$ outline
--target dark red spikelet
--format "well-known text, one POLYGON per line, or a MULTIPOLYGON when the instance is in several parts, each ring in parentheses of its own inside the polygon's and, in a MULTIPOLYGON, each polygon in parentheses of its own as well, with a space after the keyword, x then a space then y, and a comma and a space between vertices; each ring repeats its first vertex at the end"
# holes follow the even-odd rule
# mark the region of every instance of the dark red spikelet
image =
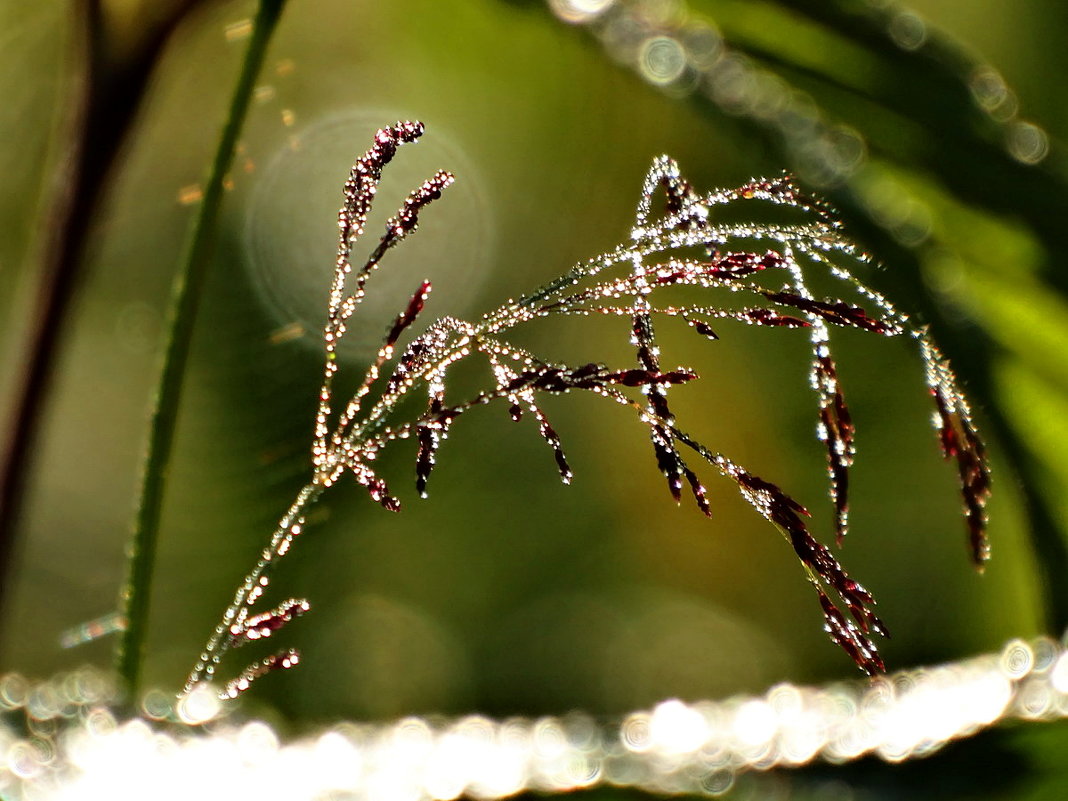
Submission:
POLYGON ((604 369, 599 365, 591 363, 577 368, 565 368, 543 365, 533 370, 527 370, 516 375, 504 388, 510 394, 532 389, 556 393, 563 393, 575 389, 591 389, 604 385, 604 369))
POLYGON ((417 229, 419 212, 429 203, 440 198, 442 191, 454 182, 454 176, 446 171, 438 171, 435 175, 423 182, 421 186, 409 194, 397 215, 389 221, 395 236, 403 236, 417 229))
POLYGON ((230 629, 230 638, 231 646, 240 646, 246 643, 268 637, 295 617, 299 617, 310 609, 308 602, 302 599, 291 599, 284 602, 274 609, 248 618, 239 624, 233 624, 230 629))
POLYGON ((698 508, 708 517, 712 516, 711 508, 707 498, 705 489, 694 471, 684 464, 683 467, 683 473, 688 482, 698 508))
POLYGON ((428 408, 416 431, 418 447, 416 459, 416 490, 421 497, 426 497, 426 489, 429 476, 436 462, 436 453, 447 433, 452 421, 459 414, 458 410, 444 408, 443 393, 435 392, 428 401, 428 408))
POLYGON ((837 226, 832 209, 823 201, 801 191, 794 183, 790 175, 784 175, 774 179, 753 179, 738 189, 737 193, 740 197, 748 199, 755 198, 770 201, 777 204, 786 204, 813 211, 821 217, 827 225, 837 226))
POLYGON ((687 317, 686 320, 688 324, 694 328, 696 332, 711 340, 718 340, 719 338, 713 328, 707 323, 701 320, 687 317))
POLYGON ((300 652, 296 649, 287 649, 268 656, 246 668, 242 674, 229 682, 220 693, 220 697, 233 699, 246 690, 254 681, 270 672, 290 669, 300 663, 300 652))
POLYGON ((616 383, 631 387, 680 384, 688 382, 697 378, 696 374, 686 371, 680 370, 663 373, 642 369, 631 369, 627 370, 607 373, 603 376, 606 383, 616 383))
POLYGON ((365 484, 372 499, 377 502, 388 511, 395 512, 400 511, 401 505, 399 499, 390 494, 387 484, 383 479, 372 476, 366 482, 360 482, 365 484))
POLYGON ((834 325, 857 328, 881 335, 895 335, 900 333, 900 327, 879 319, 870 317, 864 309, 839 300, 829 301, 820 301, 790 292, 783 291, 775 292, 765 290, 761 293, 773 302, 793 307, 817 316, 834 325))
POLYGON ((676 503, 681 501, 681 477, 685 469, 684 463, 663 427, 653 424, 652 428, 651 439, 658 468, 668 481, 669 490, 676 503))
POLYGON ((779 254, 771 250, 762 255, 749 252, 728 253, 719 257, 708 265, 705 273, 720 278, 738 278, 748 276, 763 270, 778 268, 785 265, 785 259, 779 254))
POLYGON ((827 446, 828 471, 831 481, 831 492, 836 514, 836 540, 840 546, 848 528, 848 505, 849 471, 855 452, 854 439, 855 429, 839 383, 835 364, 821 343, 817 343, 813 371, 820 398, 818 438, 827 446))
MULTIPOLYGON (((682 481, 688 468, 676 448, 671 430, 665 425, 653 421, 650 425, 650 435, 658 467, 667 480, 670 493, 676 502, 681 502, 682 481)), ((651 318, 648 313, 637 313, 632 320, 633 341, 636 345, 639 366, 650 375, 660 375, 659 359, 655 346, 655 336, 651 318)), ((649 408, 659 419, 671 422, 674 418, 668 404, 665 386, 653 383, 649 385, 646 395, 649 408)), ((700 507, 703 496, 696 496, 700 507)))
POLYGON ((540 408, 534 406, 534 412, 539 424, 539 433, 553 451, 559 474, 564 483, 569 483, 573 477, 573 473, 566 459, 559 437, 542 412, 540 408))
POLYGON ((432 287, 430 281, 423 281, 418 289, 411 298, 406 308, 395 320, 387 335, 386 342, 387 346, 394 346, 403 331, 411 325, 423 309, 432 287))
POLYGON ((664 373, 654 370, 639 368, 617 371, 609 371, 601 365, 590 363, 576 368, 556 367, 546 365, 517 374, 502 389, 510 394, 533 390, 561 393, 574 389, 596 389, 611 384, 619 384, 632 387, 646 386, 653 387, 685 383, 696 378, 696 374, 683 370, 677 370, 664 373))
POLYGON ((846 605, 855 621, 863 632, 873 631, 885 636, 887 632, 884 624, 871 608, 874 603, 874 598, 862 585, 850 578, 836 558, 823 544, 818 542, 803 525, 798 528, 789 529, 787 533, 792 546, 799 559, 814 570, 831 587, 837 592, 846 605))
MULTIPOLYGON (((693 199, 693 190, 691 184, 680 176, 676 175, 662 175, 658 187, 663 189, 665 194, 665 211, 668 216, 681 213, 685 207, 688 200, 693 199)), ((679 227, 687 228, 691 221, 683 221, 679 227)))
POLYGON ((738 194, 745 198, 756 198, 784 202, 793 202, 798 195, 798 191, 789 176, 784 175, 773 179, 760 178, 751 180, 738 189, 738 194))
POLYGON ((751 493, 766 495, 769 501, 773 503, 776 508, 783 508, 783 514, 791 513, 795 516, 799 514, 809 518, 810 514, 805 507, 781 490, 778 486, 746 471, 736 466, 729 472, 743 490, 748 490, 747 497, 751 493))
POLYGON ((847 619, 817 585, 816 589, 825 619, 825 629, 834 643, 840 646, 863 672, 870 676, 885 672, 885 664, 874 643, 851 620, 847 619))
POLYGON ((988 559, 990 550, 986 532, 987 521, 985 507, 990 494, 990 477, 985 447, 968 418, 953 409, 941 391, 937 388, 931 390, 935 399, 939 423, 939 437, 945 459, 955 459, 961 491, 968 534, 970 551, 974 564, 980 569, 988 559))
POLYGON ((985 446, 972 422, 969 405, 948 362, 924 332, 918 337, 927 373, 927 382, 936 406, 936 424, 942 453, 947 460, 954 459, 956 463, 963 504, 971 557, 976 567, 980 569, 989 558, 990 548, 986 532, 987 521, 985 507, 990 494, 991 484, 990 473, 985 446))
POLYGON ((429 426, 421 425, 417 427, 417 439, 418 447, 416 459, 416 488, 419 495, 425 498, 427 482, 434 465, 434 452, 437 446, 435 438, 436 432, 429 426))
POLYGON ((734 315, 739 319, 750 323, 767 326, 774 326, 792 328, 804 328, 811 327, 811 323, 801 318, 781 314, 773 309, 759 307, 738 310, 734 315))
POLYGON ((388 250, 417 229, 419 214, 423 207, 440 197, 442 191, 453 183, 454 177, 450 172, 439 171, 408 195, 399 212, 387 221, 386 229, 377 246, 369 258, 367 270, 371 265, 376 265, 388 250))
POLYGON ((800 561, 815 574, 812 580, 818 592, 831 639, 846 651, 861 669, 869 673, 884 669, 876 647, 867 635, 870 631, 889 637, 885 626, 872 608, 875 603, 873 596, 862 586, 848 575, 831 552, 811 535, 802 517, 808 515, 807 510, 775 485, 749 473, 734 464, 725 470, 736 480, 743 495, 755 508, 783 531, 800 561), (834 590, 848 609, 855 623, 847 619, 826 595, 820 586, 821 581, 834 590))
POLYGON ((381 177, 382 169, 393 159, 399 145, 412 142, 419 138, 424 131, 423 123, 416 121, 404 121, 377 131, 372 146, 354 164, 344 188, 345 204, 339 219, 343 241, 360 228, 365 220, 375 193, 374 189, 381 177))
POLYGON ((367 454, 362 455, 352 455, 348 458, 346 465, 357 483, 365 487, 373 500, 381 505, 389 511, 398 512, 401 507, 400 500, 391 495, 385 481, 377 476, 373 469, 369 467, 365 458, 367 454))
POLYGON ((396 367, 387 382, 386 389, 387 394, 395 391, 411 373, 415 371, 422 362, 429 350, 428 344, 421 338, 416 338, 408 347, 399 360, 396 367))
MULTIPOLYGON (((523 407, 521 400, 528 406, 538 423, 540 435, 553 451, 554 457, 560 477, 564 483, 570 483, 573 477, 573 473, 567 461, 559 437, 542 410, 535 402, 533 392, 528 391, 520 395, 509 395, 511 420, 518 423, 523 417, 523 407)), ((491 356, 491 361, 498 375, 498 380, 510 379, 514 381, 517 377, 512 369, 503 365, 496 357, 491 356)), ((588 365, 581 369, 589 369, 588 365)))

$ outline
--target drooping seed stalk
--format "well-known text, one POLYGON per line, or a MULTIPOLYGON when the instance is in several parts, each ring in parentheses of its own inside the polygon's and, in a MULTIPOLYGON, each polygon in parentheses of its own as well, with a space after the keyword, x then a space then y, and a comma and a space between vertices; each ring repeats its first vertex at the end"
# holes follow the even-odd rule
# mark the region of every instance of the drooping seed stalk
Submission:
MULTIPOLYGON (((786 537, 817 596, 828 635, 867 674, 886 670, 873 636, 889 634, 874 609, 875 599, 809 530, 807 509, 778 487, 693 439, 677 427, 666 390, 698 377, 684 367, 663 371, 653 316, 680 317, 706 339, 718 340, 710 320, 733 320, 759 326, 811 329, 812 383, 819 396, 818 437, 825 443, 838 540, 845 532, 853 424, 831 355, 830 328, 851 328, 883 336, 910 335, 917 343, 937 412, 937 430, 944 455, 957 464, 973 559, 980 568, 989 554, 985 531, 989 478, 984 449, 953 371, 923 328, 917 328, 883 296, 860 283, 845 265, 867 260, 839 230, 831 212, 799 191, 789 179, 754 179, 738 188, 698 195, 669 157, 656 158, 645 180, 635 225, 627 242, 578 265, 542 289, 505 304, 474 321, 440 317, 398 353, 399 336, 419 317, 432 287, 423 280, 397 317, 357 390, 342 411, 333 404, 338 345, 386 251, 416 230, 418 213, 452 183, 452 174, 441 170, 410 194, 362 268, 351 264, 354 243, 363 233, 382 172, 401 145, 417 141, 425 129, 420 122, 402 121, 377 131, 370 149, 356 161, 343 188, 338 251, 324 329, 324 363, 311 454, 313 477, 286 513, 209 638, 180 695, 186 698, 214 684, 223 655, 231 648, 268 637, 311 608, 307 600, 292 597, 271 609, 252 613, 269 583, 271 569, 303 533, 306 507, 347 474, 387 511, 399 511, 401 504, 378 473, 378 454, 393 442, 416 440, 416 490, 423 496, 439 450, 456 418, 484 404, 507 401, 514 422, 529 411, 554 455, 562 482, 572 475, 558 436, 540 407, 537 395, 587 391, 634 410, 651 435, 656 461, 674 499, 680 501, 686 484, 701 512, 711 512, 705 488, 677 446, 689 448, 734 484, 744 499, 786 537), (548 362, 500 337, 535 318, 558 315, 611 315, 628 318, 638 365, 619 371, 594 362, 575 366, 548 362), (811 221, 799 225, 721 224, 712 218, 713 205, 754 200, 801 209, 811 221), (495 383, 458 403, 445 392, 452 366, 470 357, 485 358, 495 383), (817 299, 808 288, 807 272, 826 273, 852 287, 869 309, 837 298, 817 299), (669 286, 711 290, 708 303, 671 306, 654 303, 669 286), (402 417, 402 402, 414 392, 426 393, 426 411, 415 417, 402 417), (727 249, 755 240, 778 247, 764 252, 727 249), (721 304, 714 295, 749 297, 760 305, 721 304), (664 190, 664 215, 651 215, 653 198, 664 190), (626 393, 625 388, 640 388, 640 402, 626 393)), ((264 675, 299 664, 299 651, 285 648, 248 666, 216 693, 222 699, 233 699, 264 675)))

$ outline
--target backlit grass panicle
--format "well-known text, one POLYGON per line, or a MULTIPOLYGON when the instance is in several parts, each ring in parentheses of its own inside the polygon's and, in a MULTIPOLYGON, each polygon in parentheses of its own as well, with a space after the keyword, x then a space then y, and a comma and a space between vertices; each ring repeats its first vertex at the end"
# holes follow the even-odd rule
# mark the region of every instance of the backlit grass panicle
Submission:
POLYGON ((936 405, 934 420, 943 454, 947 460, 954 459, 957 465, 972 558, 976 566, 981 569, 988 558, 990 550, 986 532, 986 520, 985 506, 990 494, 990 476, 985 447, 974 425, 968 401, 960 389, 955 375, 947 360, 924 332, 919 335, 924 361, 927 368, 927 382, 936 405))
MULTIPOLYGON (((353 267, 353 249, 364 232, 381 173, 401 145, 416 141, 424 133, 421 122, 400 122, 378 132, 370 149, 356 161, 345 184, 335 274, 329 291, 324 339, 324 366, 311 450, 312 477, 283 516, 262 556, 240 587, 188 679, 184 692, 213 677, 224 653, 231 647, 268 637, 310 608, 306 600, 294 597, 269 611, 251 614, 269 583, 271 568, 303 533, 307 508, 347 473, 387 510, 399 511, 401 503, 374 469, 380 450, 399 440, 415 440, 415 490, 424 497, 439 452, 456 419, 475 407, 500 401, 517 423, 529 413, 550 450, 565 484, 573 477, 560 438, 539 405, 539 395, 589 391, 629 410, 647 428, 655 460, 676 502, 688 491, 702 513, 712 512, 704 484, 682 453, 689 451, 732 482, 744 499, 784 535, 815 590, 829 636, 869 675, 885 668, 872 636, 888 632, 874 610, 874 598, 807 529, 808 510, 781 489, 694 439, 681 428, 668 403, 672 386, 692 382, 697 376, 685 367, 666 368, 656 335, 657 318, 678 318, 706 340, 719 340, 721 321, 806 331, 811 347, 811 381, 817 397, 817 437, 824 443, 838 544, 846 534, 849 508, 849 470, 855 455, 855 429, 831 350, 831 330, 845 327, 882 336, 910 335, 917 343, 935 405, 935 421, 944 455, 957 463, 972 556, 978 566, 990 555, 985 533, 989 475, 984 448, 951 368, 923 328, 914 327, 887 299, 856 280, 848 266, 868 260, 844 235, 831 209, 800 191, 788 177, 752 180, 738 188, 697 193, 670 157, 657 157, 645 178, 630 237, 612 249, 578 265, 536 291, 506 303, 473 322, 444 316, 411 338, 398 355, 395 349, 424 309, 432 287, 423 280, 393 322, 356 392, 338 413, 334 404, 334 379, 339 369, 337 349, 385 254, 417 229, 419 214, 454 181, 451 173, 440 171, 413 190, 360 267, 353 267), (636 363, 617 367, 595 364, 566 365, 543 359, 504 338, 509 331, 534 319, 557 315, 586 316, 598 314, 626 318, 636 363), (785 206, 800 212, 804 222, 755 224, 716 221, 718 207, 753 202, 785 206), (469 357, 487 363, 492 384, 461 399, 449 396, 451 368, 469 357), (820 298, 809 287, 815 275, 841 279, 854 299, 820 298), (659 304, 662 289, 688 286, 706 291, 707 300, 679 305, 659 304), (413 416, 405 400, 414 393, 425 399, 423 411, 413 416)), ((234 698, 261 675, 297 664, 300 655, 289 648, 252 664, 222 689, 221 697, 234 698)))

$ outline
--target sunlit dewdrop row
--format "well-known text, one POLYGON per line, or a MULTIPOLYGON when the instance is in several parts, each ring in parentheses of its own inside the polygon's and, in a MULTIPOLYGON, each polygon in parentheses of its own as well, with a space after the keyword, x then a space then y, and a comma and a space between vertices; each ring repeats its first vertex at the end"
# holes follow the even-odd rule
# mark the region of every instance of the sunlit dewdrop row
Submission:
POLYGON ((6 799, 184 799, 201 797, 209 786, 213 797, 279 797, 293 800, 322 798, 418 801, 468 796, 493 800, 528 791, 554 793, 610 785, 662 793, 723 794, 744 774, 817 762, 843 763, 872 754, 891 763, 929 755, 951 740, 966 737, 1005 720, 1050 720, 1068 717, 1068 654, 1061 642, 1013 640, 1000 652, 938 667, 909 670, 876 679, 816 687, 779 684, 761 696, 689 703, 672 699, 607 726, 582 713, 537 719, 494 720, 474 715, 456 719, 411 717, 385 725, 346 724, 285 744, 265 722, 237 722, 235 717, 207 720, 224 708, 212 693, 188 695, 173 711, 162 695, 152 694, 145 703, 145 718, 121 721, 106 705, 114 701, 113 685, 100 674, 87 669, 35 686, 14 673, 0 678, 0 794, 6 799), (164 721, 175 717, 202 727, 180 728, 164 721))

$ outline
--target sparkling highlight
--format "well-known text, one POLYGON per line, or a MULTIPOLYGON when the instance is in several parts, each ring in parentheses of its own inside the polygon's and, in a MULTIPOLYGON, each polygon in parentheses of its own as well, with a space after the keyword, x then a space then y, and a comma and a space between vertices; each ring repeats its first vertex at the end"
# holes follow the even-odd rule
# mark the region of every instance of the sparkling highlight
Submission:
POLYGON ((723 795, 745 774, 823 762, 839 764, 870 756, 892 763, 930 755, 949 743, 1012 720, 1042 721, 1068 719, 1068 656, 1062 640, 1009 641, 1002 651, 943 665, 902 671, 874 680, 810 687, 779 683, 760 696, 686 702, 674 698, 605 725, 581 713, 546 718, 494 720, 483 716, 408 718, 385 724, 345 724, 286 742, 263 721, 241 721, 235 714, 217 720, 218 701, 212 691, 190 693, 176 712, 180 721, 211 726, 179 729, 164 720, 120 719, 108 707, 118 701, 116 686, 106 675, 87 669, 35 684, 13 673, 0 677, 0 788, 5 798, 56 801, 103 797, 121 801, 150 797, 201 798, 204 787, 237 797, 279 796, 298 801, 329 797, 442 801, 464 795, 494 800, 525 792, 552 794, 609 785, 663 794, 723 795))

